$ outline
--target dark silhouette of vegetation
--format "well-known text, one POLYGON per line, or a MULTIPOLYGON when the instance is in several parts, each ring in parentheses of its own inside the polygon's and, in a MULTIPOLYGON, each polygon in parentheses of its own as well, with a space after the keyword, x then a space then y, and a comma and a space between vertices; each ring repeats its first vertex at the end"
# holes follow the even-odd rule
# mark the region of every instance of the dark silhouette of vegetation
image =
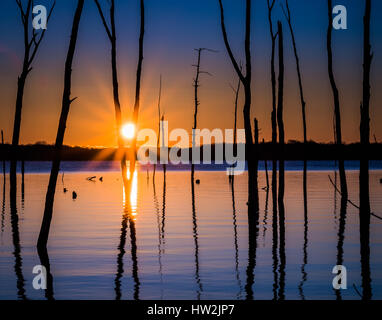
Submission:
MULTIPOLYGON (((339 93, 334 76, 333 65, 332 40, 332 36, 333 26, 332 27, 333 15, 332 11, 333 7, 332 4, 332 0, 328 0, 328 19, 327 42, 328 68, 329 78, 333 94, 334 104, 335 128, 335 135, 336 137, 335 142, 338 149, 342 150, 342 142, 341 119, 339 93)), ((344 161, 341 159, 339 159, 339 170, 341 189, 341 193, 346 197, 348 193, 347 191, 346 172, 345 174, 344 161)))
POLYGON ((109 14, 110 23, 110 27, 109 27, 104 14, 102 10, 101 6, 98 0, 94 0, 97 7, 104 26, 106 32, 111 44, 111 58, 112 74, 113 92, 113 96, 115 112, 117 133, 118 144, 119 148, 123 148, 124 146, 123 140, 121 136, 122 117, 121 113, 121 109, 119 95, 117 64, 116 30, 115 23, 115 1, 113 0, 109 1, 110 5, 109 14))
POLYGON ((48 239, 52 216, 55 191, 60 164, 60 158, 59 151, 62 149, 66 126, 66 125, 71 103, 77 98, 71 98, 71 86, 72 66, 76 45, 81 16, 84 4, 84 0, 78 0, 78 1, 73 21, 70 41, 65 64, 63 97, 62 100, 62 107, 55 144, 56 154, 56 158, 53 162, 49 180, 48 190, 47 190, 44 213, 37 246, 42 248, 46 247, 48 239))

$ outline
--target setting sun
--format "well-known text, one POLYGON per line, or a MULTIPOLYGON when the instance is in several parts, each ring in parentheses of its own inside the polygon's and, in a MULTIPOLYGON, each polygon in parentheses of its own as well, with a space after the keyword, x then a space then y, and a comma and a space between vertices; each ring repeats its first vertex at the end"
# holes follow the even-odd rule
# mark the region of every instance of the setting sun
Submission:
POLYGON ((134 137, 135 133, 135 125, 132 123, 128 123, 124 125, 123 124, 122 131, 121 129, 123 137, 127 139, 132 139, 134 137))

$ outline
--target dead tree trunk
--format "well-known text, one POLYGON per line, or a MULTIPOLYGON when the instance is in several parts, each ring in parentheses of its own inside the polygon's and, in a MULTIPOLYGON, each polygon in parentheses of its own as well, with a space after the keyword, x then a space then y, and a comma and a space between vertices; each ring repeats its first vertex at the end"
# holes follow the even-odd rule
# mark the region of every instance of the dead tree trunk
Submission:
MULTIPOLYGON (((158 133, 157 137, 156 154, 156 161, 157 161, 158 158, 157 153, 159 149, 160 134, 161 122, 161 111, 160 107, 161 97, 162 79, 161 74, 160 76, 159 90, 158 101, 158 133)), ((156 162, 154 164, 153 171, 153 183, 155 180, 156 166, 156 162)))
POLYGON ((279 67, 278 90, 278 95, 277 118, 279 133, 279 142, 282 154, 279 163, 279 189, 278 196, 279 218, 280 252, 279 250, 280 260, 280 278, 279 299, 284 300, 285 274, 286 259, 285 250, 285 214, 284 203, 285 181, 284 151, 285 139, 283 117, 283 103, 284 81, 284 60, 283 37, 283 31, 281 22, 278 20, 278 36, 279 40, 278 44, 279 54, 278 52, 279 60, 279 67))
MULTIPOLYGON (((38 35, 33 27, 32 31, 32 35, 30 37, 30 21, 33 2, 32 0, 28 0, 26 9, 24 9, 21 0, 16 0, 16 4, 18 5, 23 26, 24 38, 24 55, 22 71, 18 79, 17 94, 15 112, 14 124, 12 141, 12 145, 16 147, 19 143, 19 141, 21 122, 21 116, 23 104, 23 99, 24 91, 26 80, 28 75, 32 69, 32 64, 42 40, 43 40, 46 30, 44 28, 40 35, 38 35)), ((55 5, 55 1, 50 10, 47 18, 47 22, 49 22, 50 17, 55 5)))
POLYGON ((46 198, 44 213, 37 246, 44 248, 47 244, 49 233, 53 210, 54 197, 60 164, 60 154, 63 144, 67 120, 71 104, 76 98, 71 99, 71 84, 72 66, 78 34, 79 25, 84 4, 84 0, 78 0, 78 2, 73 21, 70 42, 65 65, 64 84, 62 103, 62 107, 55 144, 56 154, 52 166, 46 198))
POLYGON ((276 109, 276 85, 275 62, 275 47, 276 43, 277 33, 274 33, 273 29, 272 16, 272 11, 275 4, 275 0, 272 0, 272 3, 270 3, 270 0, 267 0, 268 10, 268 17, 270 34, 272 43, 271 56, 271 77, 272 99, 272 110, 271 114, 272 134, 272 142, 275 146, 277 142, 277 130, 276 109))
MULTIPOLYGON (((370 117, 369 113, 370 105, 370 72, 372 59, 370 39, 370 27, 371 5, 371 0, 366 0, 364 20, 364 38, 363 51, 364 49, 363 58, 363 100, 360 109, 361 116, 360 127, 360 141, 362 146, 366 151, 370 143, 370 117)), ((363 193, 360 198, 360 205, 363 209, 362 212, 370 212, 369 189, 369 164, 368 160, 361 160, 360 167, 360 179, 360 192, 363 193)))
MULTIPOLYGON (((341 119, 339 95, 338 90, 334 76, 333 67, 332 40, 332 32, 333 28, 332 23, 333 19, 332 8, 332 0, 328 0, 328 19, 327 42, 328 66, 328 70, 329 78, 331 86, 333 93, 334 104, 335 124, 336 141, 337 148, 342 148, 342 142, 341 119)), ((339 168, 341 188, 341 192, 346 198, 348 193, 347 191, 346 172, 345 174, 344 160, 339 159, 339 168)))
POLYGON ((234 56, 229 43, 224 20, 224 10, 222 0, 219 0, 221 24, 222 33, 227 52, 234 68, 242 83, 244 88, 244 105, 243 109, 246 144, 246 151, 248 167, 248 201, 249 211, 251 211, 259 205, 255 203, 254 196, 256 189, 257 181, 255 181, 255 170, 258 170, 255 166, 253 152, 253 142, 251 121, 250 116, 252 95, 251 97, 251 80, 252 78, 250 41, 251 35, 251 8, 252 0, 246 0, 245 38, 245 66, 246 72, 245 77, 242 72, 234 56))
MULTIPOLYGON (((144 30, 145 24, 145 17, 144 0, 140 0, 140 29, 139 44, 138 59, 136 75, 136 82, 135 99, 133 115, 133 122, 137 128, 138 122, 139 110, 140 106, 140 102, 141 80, 142 73, 143 57, 143 47, 145 28, 144 30)), ((135 135, 132 142, 130 154, 130 171, 134 171, 136 158, 136 135, 135 135)))
MULTIPOLYGON (((362 286, 363 291, 361 296, 365 300, 370 300, 372 297, 370 267, 370 211, 369 178, 369 161, 366 159, 361 159, 360 164, 359 189, 360 191, 360 209, 359 213, 360 221, 361 266, 362 286)), ((362 147, 366 152, 370 143, 370 117, 369 113, 370 101, 370 72, 372 59, 370 39, 371 0, 365 0, 365 12, 363 20, 364 25, 363 54, 363 99, 360 110, 361 114, 360 129, 360 139, 362 147)))
POLYGON ((111 0, 110 5, 110 27, 109 27, 104 14, 98 0, 94 0, 97 7, 104 26, 106 32, 111 44, 111 58, 112 74, 113 92, 113 96, 115 112, 117 133, 118 146, 121 150, 124 146, 123 139, 122 140, 121 133, 122 119, 120 102, 119 95, 118 77, 117 70, 117 64, 116 51, 117 53, 116 44, 116 39, 115 16, 115 1, 111 0))
POLYGON ((289 28, 291 35, 294 53, 298 78, 299 89, 301 105, 302 114, 303 132, 303 136, 304 142, 306 145, 307 141, 307 137, 306 116, 306 103, 304 99, 304 95, 302 83, 302 79, 300 67, 300 63, 297 48, 294 32, 291 20, 291 15, 288 0, 286 0, 286 12, 283 7, 283 10, 284 14, 288 23, 289 28))

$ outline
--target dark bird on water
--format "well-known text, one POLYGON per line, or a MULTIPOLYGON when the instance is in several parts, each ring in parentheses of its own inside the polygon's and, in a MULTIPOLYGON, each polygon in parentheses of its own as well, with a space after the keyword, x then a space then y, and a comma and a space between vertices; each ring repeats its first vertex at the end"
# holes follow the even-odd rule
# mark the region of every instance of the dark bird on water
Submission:
POLYGON ((92 181, 97 177, 95 176, 91 176, 93 177, 88 177, 87 179, 88 181, 92 181))
POLYGON ((77 194, 74 190, 72 193, 72 198, 74 201, 77 197, 77 194))
POLYGON ((99 181, 103 182, 103 178, 102 175, 99 179, 99 181))
POLYGON ((63 188, 63 192, 66 193, 68 191, 67 188, 63 188))
POLYGON ((196 184, 200 184, 200 180, 198 179, 196 179, 196 184))

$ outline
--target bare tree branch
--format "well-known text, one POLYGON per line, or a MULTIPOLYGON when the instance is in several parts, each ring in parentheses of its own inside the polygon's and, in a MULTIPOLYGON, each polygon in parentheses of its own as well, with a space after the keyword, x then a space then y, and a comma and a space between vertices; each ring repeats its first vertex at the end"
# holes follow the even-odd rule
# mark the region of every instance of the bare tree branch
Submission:
POLYGON ((97 7, 104 26, 104 27, 109 39, 112 40, 112 35, 109 28, 107 23, 103 12, 98 0, 94 0, 97 7))

